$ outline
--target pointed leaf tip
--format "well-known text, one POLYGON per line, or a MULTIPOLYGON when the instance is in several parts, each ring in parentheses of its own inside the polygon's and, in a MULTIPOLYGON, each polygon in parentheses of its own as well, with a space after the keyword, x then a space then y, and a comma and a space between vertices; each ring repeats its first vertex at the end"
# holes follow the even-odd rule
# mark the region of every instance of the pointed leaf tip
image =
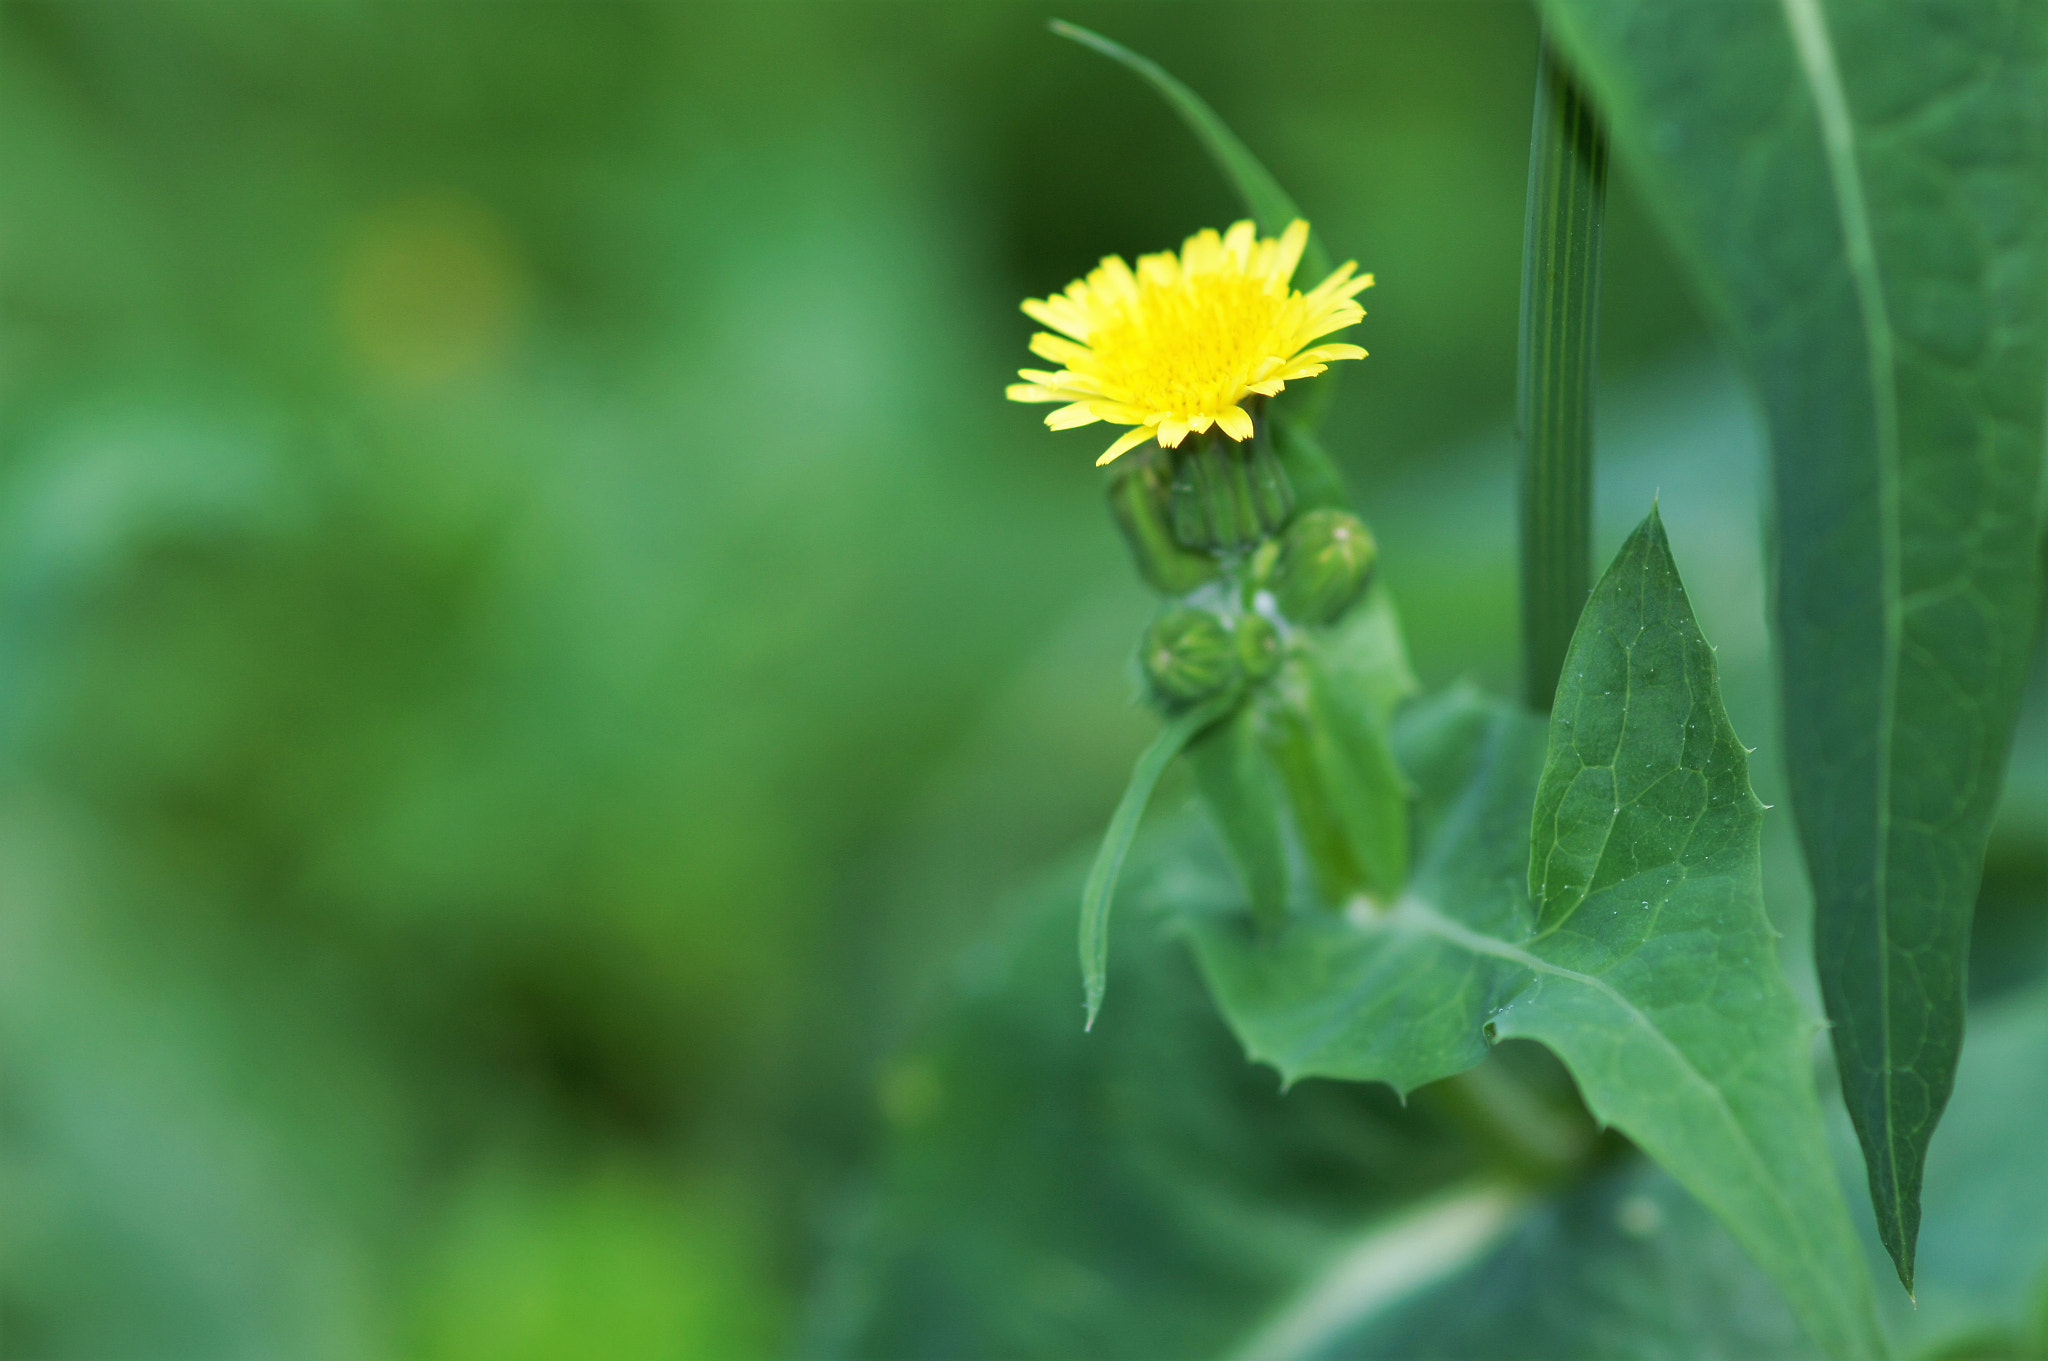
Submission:
POLYGON ((1599 100, 1618 151, 1704 296, 1714 299, 1764 414, 1776 516, 1771 593, 1789 800, 1813 890, 1813 953, 1843 1094, 1863 1151, 1879 1234, 1909 1284, 1925 1161, 1964 1052, 1970 931, 1981 867, 2033 648, 2039 604, 2037 505, 2048 356, 2048 142, 2034 120, 2048 61, 2035 6, 2019 3, 1925 6, 1828 4, 1674 5, 1655 0, 1543 0, 1546 28, 1599 100), (1998 271, 1961 273, 1921 243, 1998 241, 1998 271), (1995 334, 1930 323, 1917 300, 1937 289, 1948 317, 1998 317, 1995 334), (1799 110, 1792 119, 1728 119, 1734 108, 1799 110), (1824 297, 1783 286, 1799 277, 1836 280, 1824 297), (1972 458, 1956 458, 1956 430, 1972 431, 1972 458))
POLYGON ((1166 768, 1190 740, 1235 709, 1242 696, 1242 688, 1231 688, 1175 716, 1140 755, 1084 884, 1079 929, 1079 956, 1083 975, 1086 1016, 1083 1031, 1092 1031, 1106 991, 1109 917, 1117 880, 1149 800, 1166 768))

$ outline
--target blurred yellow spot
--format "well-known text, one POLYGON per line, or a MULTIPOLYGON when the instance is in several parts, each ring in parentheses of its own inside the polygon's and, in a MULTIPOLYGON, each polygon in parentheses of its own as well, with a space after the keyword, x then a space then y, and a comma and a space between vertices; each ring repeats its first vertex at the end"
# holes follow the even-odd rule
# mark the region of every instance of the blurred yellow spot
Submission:
POLYGON ((429 193, 392 202, 358 222, 345 245, 337 303, 341 329, 350 357, 375 380, 404 389, 427 389, 477 374, 503 363, 515 343, 525 310, 526 279, 515 248, 495 216, 483 204, 454 193, 429 193))
POLYGON ((877 1088, 878 1105, 885 1121, 898 1128, 907 1128, 926 1123, 943 1105, 943 1088, 938 1074, 931 1063, 922 1059, 904 1059, 894 1064, 882 1075, 877 1088))

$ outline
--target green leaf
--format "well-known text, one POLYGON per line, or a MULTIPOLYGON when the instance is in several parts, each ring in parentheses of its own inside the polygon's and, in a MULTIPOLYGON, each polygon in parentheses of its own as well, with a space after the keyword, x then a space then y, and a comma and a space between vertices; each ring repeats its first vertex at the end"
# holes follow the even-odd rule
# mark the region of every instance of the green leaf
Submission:
MULTIPOLYGON (((1082 26, 1055 19, 1049 25, 1052 32, 1093 50, 1127 68, 1150 85, 1183 120, 1234 187, 1262 233, 1275 236, 1302 213, 1277 180, 1199 95, 1150 59, 1082 26)), ((1331 256, 1313 230, 1301 260, 1312 280, 1319 281, 1333 269, 1331 256)))
POLYGON ((1118 877, 1149 800, 1167 767, 1189 742, 1241 704, 1242 687, 1233 687, 1174 716, 1140 756, 1112 818, 1083 887, 1079 931, 1079 953, 1084 983, 1085 1029, 1091 1029, 1099 1013, 1106 988, 1109 919, 1118 877))
POLYGON ((1290 910, 1297 873, 1284 788, 1262 732, 1263 723, 1254 704, 1248 704, 1188 749, 1189 764, 1206 808, 1214 822, 1256 919, 1266 929, 1277 929, 1290 910))
POLYGON ((2048 1346, 2048 1192, 2048 1084, 2040 1079, 2048 1070, 2048 985, 2038 983, 1970 1011, 1971 1040, 1961 1063, 1955 1099, 1943 1122, 1944 1136, 1930 1152, 1925 1181, 1924 1255, 1914 1307, 1900 1300, 1893 1311, 1901 1335, 1920 1351, 1929 1345, 1948 1346, 1989 1335, 2031 1340, 2031 1349, 2015 1346, 2012 1355, 2040 1356, 2048 1346))
POLYGON ((1525 702, 1538 713, 1550 711, 1561 667, 1591 584, 1593 399, 1608 147, 1595 112, 1546 40, 1540 55, 1532 130, 1522 270, 1516 419, 1521 439, 1521 581, 1525 702))
MULTIPOLYGON (((1250 1065, 1218 1016, 1183 946, 1164 929, 1156 904, 1186 894, 1243 901, 1203 819, 1183 815, 1146 834, 1132 858, 1126 910, 1117 917, 1110 968, 1118 1002, 1089 1035, 1071 1024, 1071 910, 1079 873, 1067 872, 1011 905, 994 930, 949 970, 929 1012, 880 1079, 876 1096, 888 1128, 871 1189, 826 1275, 808 1352, 828 1357, 950 1361, 963 1357, 1147 1358, 1223 1355, 1381 1218, 1473 1178, 1478 1167, 1456 1128, 1379 1087, 1311 1082, 1283 1095, 1269 1072, 1250 1065)), ((1445 1270, 1487 1246, 1483 1237, 1445 1270)))
MULTIPOLYGON (((1097 52, 1125 67, 1149 84, 1181 118, 1237 192, 1262 233, 1274 237, 1302 213, 1277 180, 1200 96, 1155 62, 1091 30, 1057 18, 1048 24, 1052 32, 1097 52)), ((1315 383, 1303 385, 1304 396, 1292 404, 1296 419, 1309 428, 1318 423, 1336 389, 1335 372, 1325 372, 1315 383)), ((1330 253, 1313 227, 1300 263, 1311 286, 1327 277, 1335 267, 1330 253)))
POLYGON ((1241 902, 1202 820, 1183 816, 1148 833, 1132 856, 1128 909, 1117 918, 1111 965, 1120 1004, 1091 1035, 1072 1027, 1067 998, 1074 871, 1023 898, 949 973, 929 1012, 877 1083, 887 1133, 860 1211, 843 1227, 813 1310, 805 1354, 829 1358, 1137 1358, 1227 1356, 1266 1361, 1288 1357, 1547 1356, 1589 1361, 1663 1355, 1682 1337, 1686 1356, 1801 1361, 1813 1351, 1769 1284, 1704 1210, 1661 1174, 1632 1158, 1582 1185, 1543 1195, 1493 1178, 1466 1136, 1424 1099, 1401 1103, 1383 1086, 1306 1081, 1281 1094, 1269 1073, 1247 1064, 1162 914, 1196 901, 1241 902))
MULTIPOLYGON (((1195 905, 1242 901, 1200 818, 1163 819, 1135 848, 1111 957, 1119 1004, 1089 1036, 1070 1024, 1070 911, 1079 868, 1023 898, 950 972, 904 1050, 882 1071, 877 1103, 887 1123, 872 1178, 837 1242, 812 1314, 805 1354, 825 1358, 1235 1357, 1239 1360, 1520 1357, 1607 1361, 1676 1356, 1744 1361, 1808 1361, 1814 1348, 1771 1284, 1711 1216, 1666 1175, 1633 1156, 1600 1168, 1586 1181, 1542 1193, 1497 1179, 1465 1133, 1425 1097, 1401 1103, 1382 1086, 1305 1080, 1282 1095, 1266 1071, 1248 1065, 1166 922, 1195 905)), ((1497 1050, 1490 1067, 1536 1056, 1515 1043, 1497 1050)))
POLYGON ((1547 740, 1537 722, 1466 689, 1416 708, 1396 730, 1397 751, 1420 790, 1421 849, 1408 892, 1389 911, 1298 917, 1273 941, 1255 939, 1240 911, 1191 911, 1188 928, 1225 1014, 1253 1056, 1276 1065, 1290 1082, 1312 1075, 1383 1081, 1405 1091, 1477 1064, 1490 1037, 1520 1036, 1545 1043, 1569 1066, 1595 1116, 1622 1129, 1711 1210, 1776 1281, 1826 1356, 1861 1359, 1881 1351, 1867 1276, 1832 1171, 1810 1073, 1813 1032, 1780 973, 1759 883, 1761 809, 1749 788, 1746 759, 1719 701, 1712 652, 1699 633, 1654 511, 1595 588, 1568 656, 1547 740), (1525 888, 1533 877, 1543 894, 1533 906, 1525 888))
POLYGON ((1968 923, 2036 613, 2035 520, 2048 340, 2048 25, 2030 0, 1904 5, 1785 0, 1781 3, 1672 4, 1659 0, 1545 0, 1550 27, 1608 116, 1615 145, 1731 335, 1762 400, 1773 450, 1777 531, 1775 600, 1790 781, 1816 899, 1816 956, 1847 1102, 1861 1137, 1881 1233, 1910 1289, 1922 1164, 1961 1052, 1968 923))
POLYGON ((1343 1315, 1330 1306, 1322 1319, 1303 1318, 1294 1338, 1281 1330, 1307 1311, 1277 1321, 1268 1336, 1294 1346, 1240 1350, 1236 1361, 1333 1361, 1388 1357, 1406 1361, 1470 1361, 1474 1358, 1556 1358, 1561 1361, 1638 1361, 1649 1356, 1701 1361, 1810 1361, 1813 1346, 1772 1285, 1706 1211, 1665 1173, 1639 1159, 1629 1160, 1533 1204, 1492 1252, 1408 1298, 1343 1315))
MULTIPOLYGON (((1269 423, 1274 439, 1275 451, 1293 489, 1297 508, 1303 510, 1325 506, 1349 509, 1351 502, 1342 474, 1308 425, 1279 409, 1269 423)), ((1319 381, 1325 381, 1337 375, 1334 369, 1319 376, 1319 381)))

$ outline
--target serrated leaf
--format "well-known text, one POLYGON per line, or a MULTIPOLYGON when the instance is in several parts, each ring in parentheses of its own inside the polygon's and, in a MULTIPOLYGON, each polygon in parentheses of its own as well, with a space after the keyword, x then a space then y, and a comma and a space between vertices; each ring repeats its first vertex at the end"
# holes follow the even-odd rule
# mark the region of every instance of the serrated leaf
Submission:
POLYGON ((1148 834, 1133 856, 1126 908, 1115 922, 1111 969, 1117 1003, 1088 1035, 1072 1023, 1072 904, 1080 875, 1066 872, 1016 903, 948 975, 924 1021, 879 1080, 878 1103, 889 1125, 868 1206, 845 1239, 828 1274, 808 1352, 829 1357, 951 1361, 961 1357, 1150 1358, 1223 1355, 1379 1217, 1473 1175, 1476 1164, 1456 1129, 1384 1091, 1351 1084, 1308 1084, 1283 1096, 1270 1073, 1250 1065, 1220 1020, 1183 946, 1164 929, 1155 904, 1186 893, 1242 898, 1202 818, 1185 815, 1148 834))
POLYGON ((1745 755, 1719 702, 1712 652, 1699 633, 1655 513, 1637 530, 1593 593, 1567 659, 1547 740, 1537 721, 1467 690, 1418 707, 1397 729, 1397 751, 1421 791, 1422 846, 1408 892, 1390 911, 1297 917, 1277 940, 1255 939, 1240 912, 1192 913, 1188 928, 1225 1014, 1253 1056, 1276 1065, 1290 1081, 1315 1075, 1385 1081, 1404 1091, 1478 1063, 1490 1036, 1535 1038, 1565 1060, 1595 1116, 1622 1129, 1713 1211, 1779 1285, 1826 1356, 1858 1359, 1882 1352, 1867 1278, 1829 1160, 1810 1071, 1812 1030, 1780 973, 1760 890, 1760 808, 1749 788, 1745 755), (1527 896, 1532 867, 1545 890, 1539 906, 1527 896))
POLYGON ((1830 0, 1674 5, 1663 0, 1545 0, 1551 30, 1607 114, 1616 147, 1733 338, 1762 399, 1773 453, 1777 526, 1775 599, 1790 785, 1816 897, 1815 950, 1846 1099, 1862 1140, 1880 1230, 1910 1288, 1922 1164, 1961 1052, 1969 916, 2036 614, 2035 527, 2048 336, 2048 26, 2031 0, 1881 5, 1830 0))
POLYGON ((1062 874, 1025 899, 950 972, 923 1022, 877 1084, 888 1133, 857 1220, 840 1236, 813 1313, 804 1354, 828 1358, 1140 1358, 1213 1356, 1268 1361, 1314 1356, 1376 1358, 1511 1356, 1569 1361, 1634 1361, 1647 1356, 1803 1361, 1813 1350, 1762 1274, 1687 1193, 1636 1158, 1604 1169, 1588 1183, 1545 1195, 1488 1178, 1461 1132, 1421 1100, 1401 1104, 1383 1086, 1307 1081, 1282 1095, 1268 1072, 1247 1064, 1164 917, 1195 901, 1242 901, 1201 819, 1166 820, 1136 848, 1111 960, 1119 1003, 1092 1035, 1073 1027, 1069 998, 1071 905, 1079 873, 1062 874))

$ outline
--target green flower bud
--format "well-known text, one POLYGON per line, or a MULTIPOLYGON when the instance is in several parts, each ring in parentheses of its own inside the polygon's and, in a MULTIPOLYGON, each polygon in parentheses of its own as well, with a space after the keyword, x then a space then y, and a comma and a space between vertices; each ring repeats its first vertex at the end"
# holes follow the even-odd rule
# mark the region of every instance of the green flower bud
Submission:
POLYGON ((1293 492, 1263 428, 1250 442, 1239 443, 1214 430, 1192 438, 1172 454, 1170 521, 1175 538, 1185 547, 1230 552, 1250 548, 1282 528, 1293 511, 1293 492))
POLYGON ((1256 613, 1246 613, 1239 621, 1236 631, 1238 658, 1246 674, 1254 680, 1261 680, 1272 674, 1280 665, 1281 640, 1277 629, 1270 620, 1256 613))
POLYGON ((1141 646, 1141 663, 1158 696, 1172 703, 1192 703, 1216 693, 1238 678, 1240 664, 1236 641, 1222 619, 1207 611, 1188 607, 1173 607, 1159 614, 1148 628, 1141 646))
POLYGON ((1348 512, 1329 507, 1304 512, 1290 527, 1272 573, 1271 587, 1284 616, 1304 624, 1329 624, 1340 618, 1358 598, 1369 580, 1377 552, 1375 539, 1362 521, 1348 512))
POLYGON ((1181 595, 1215 576, 1219 569, 1216 559, 1208 553, 1193 551, 1178 542, 1168 519, 1171 496, 1168 474, 1156 458, 1131 459, 1111 480, 1109 493, 1112 509, 1142 577, 1156 590, 1167 595, 1181 595))

